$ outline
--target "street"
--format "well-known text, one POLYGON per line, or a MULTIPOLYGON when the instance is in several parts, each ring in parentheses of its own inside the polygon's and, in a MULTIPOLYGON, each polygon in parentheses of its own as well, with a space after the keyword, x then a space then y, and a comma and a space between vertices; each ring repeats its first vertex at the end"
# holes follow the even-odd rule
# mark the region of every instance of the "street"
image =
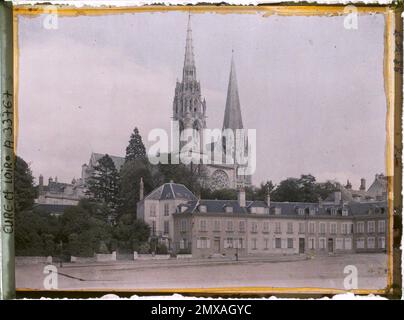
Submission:
MULTIPOLYGON (((247 259, 238 261, 230 260, 191 260, 131 261, 101 262, 84 264, 64 263, 62 267, 55 263, 58 274, 58 289, 135 289, 180 288, 212 288, 235 287, 308 287, 344 289, 344 267, 353 265, 358 271, 358 289, 383 289, 387 283, 387 256, 383 254, 353 254, 336 256, 317 256, 312 259, 305 259, 301 257, 290 257, 247 259)), ((16 274, 17 288, 44 289, 43 281, 48 274, 44 272, 45 264, 16 265, 16 274)))

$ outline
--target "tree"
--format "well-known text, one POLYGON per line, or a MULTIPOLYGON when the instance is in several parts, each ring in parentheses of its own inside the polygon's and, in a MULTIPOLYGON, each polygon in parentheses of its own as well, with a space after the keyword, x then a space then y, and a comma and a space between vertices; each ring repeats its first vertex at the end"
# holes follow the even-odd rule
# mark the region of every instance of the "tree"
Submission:
POLYGON ((100 213, 100 211, 106 210, 102 204, 91 202, 87 200, 81 200, 77 206, 67 208, 64 213, 60 218, 61 229, 60 238, 67 249, 67 253, 74 256, 91 256, 95 253, 106 253, 112 242, 112 235, 113 227, 108 224, 100 213))
POLYGON ((126 152, 125 161, 136 160, 145 160, 146 158, 146 149, 143 143, 142 138, 137 127, 136 126, 133 132, 130 137, 129 143, 126 149, 126 152))
POLYGON ((251 199, 249 196, 249 192, 248 188, 246 191, 246 195, 248 199, 255 200, 260 200, 265 201, 268 193, 268 191, 271 195, 271 193, 274 189, 274 185, 273 185, 272 181, 268 181, 264 183, 262 183, 261 182, 260 187, 256 188, 253 188, 253 194, 251 199))
POLYGON ((36 210, 30 210, 28 211, 22 211, 17 213, 15 222, 16 226, 15 235, 15 245, 16 255, 21 256, 53 255, 56 254, 56 238, 59 231, 57 218, 49 215, 47 213, 36 210))
POLYGON ((159 185, 173 181, 173 182, 185 185, 189 190, 196 194, 201 193, 202 185, 201 185, 204 180, 206 180, 206 172, 203 165, 199 164, 192 164, 186 165, 182 163, 176 164, 171 164, 171 153, 168 156, 168 164, 159 163, 157 166, 157 169, 154 180, 156 185, 159 185))
POLYGON ((299 178, 288 178, 280 182, 280 183, 274 190, 271 194, 272 200, 277 201, 304 202, 317 202, 320 197, 323 199, 327 197, 331 193, 336 190, 336 186, 329 182, 327 183, 317 183, 315 177, 309 174, 307 175, 303 175, 299 178))
POLYGON ((125 162, 120 172, 120 193, 119 195, 121 202, 120 206, 118 211, 120 215, 125 214, 130 214, 135 215, 137 202, 139 201, 140 187, 140 180, 143 179, 144 187, 144 193, 145 195, 155 187, 152 175, 152 167, 146 161, 140 160, 130 160, 125 162))
POLYGON ((237 198, 237 190, 228 188, 229 189, 222 189, 212 190, 208 188, 203 188, 201 191, 201 198, 203 199, 224 200, 236 200, 237 198))
POLYGON ((88 182, 88 189, 87 193, 90 197, 90 199, 101 202, 107 205, 109 208, 114 209, 119 205, 119 175, 117 170, 110 156, 107 154, 98 161, 98 162, 94 169, 93 173, 88 182))
POLYGON ((144 246, 147 242, 150 236, 150 226, 141 220, 137 220, 133 214, 126 214, 119 217, 118 222, 114 229, 114 237, 118 243, 118 248, 128 251, 140 251, 144 246))
POLYGON ((14 186, 15 196, 15 209, 16 213, 20 212, 24 210, 31 209, 34 203, 34 200, 36 196, 36 192, 33 184, 34 180, 31 170, 26 162, 21 158, 17 156, 15 164, 15 182, 14 186))

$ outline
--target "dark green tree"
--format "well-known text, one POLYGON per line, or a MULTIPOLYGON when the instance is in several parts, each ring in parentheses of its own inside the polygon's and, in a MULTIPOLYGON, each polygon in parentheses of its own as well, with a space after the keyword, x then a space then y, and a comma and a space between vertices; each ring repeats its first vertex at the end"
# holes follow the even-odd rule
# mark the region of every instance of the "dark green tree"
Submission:
POLYGON ((196 194, 200 194, 202 187, 201 182, 205 180, 206 176, 206 173, 203 166, 199 164, 192 164, 186 165, 182 163, 176 164, 171 162, 171 155, 168 155, 168 164, 163 164, 161 163, 157 165, 157 169, 154 180, 156 185, 160 185, 164 183, 167 183, 172 181, 176 183, 183 184, 189 189, 196 194))
POLYGON ((118 211, 120 215, 125 214, 130 214, 135 215, 137 202, 139 201, 140 189, 140 182, 143 178, 144 190, 144 195, 151 191, 155 187, 152 175, 152 166, 145 161, 140 159, 138 160, 132 160, 126 161, 122 168, 120 172, 120 194, 121 204, 118 211))
POLYGON ((150 234, 150 226, 141 220, 137 220, 133 214, 125 214, 120 216, 116 225, 114 228, 114 239, 116 239, 118 248, 124 251, 132 252, 135 251, 139 251, 142 245, 144 245, 148 241, 150 234))
MULTIPOLYGON (((260 200, 265 201, 267 195, 269 191, 270 195, 271 193, 274 189, 274 185, 273 185, 272 181, 267 181, 264 183, 262 182, 258 188, 253 188, 253 198, 251 198, 251 200, 260 200)), ((250 199, 249 196, 248 189, 246 192, 247 199, 250 199)))
POLYGON ((143 143, 142 138, 137 127, 136 126, 133 132, 130 137, 129 143, 126 149, 126 152, 125 161, 138 160, 145 160, 146 158, 146 149, 143 143))
POLYGON ((280 184, 275 188, 271 194, 272 200, 277 201, 304 202, 317 202, 320 197, 323 199, 327 197, 331 193, 336 190, 336 186, 331 183, 317 183, 315 177, 309 174, 307 175, 303 175, 299 178, 288 178, 280 182, 280 184))
POLYGON ((59 230, 57 218, 52 216, 44 212, 28 210, 30 211, 23 211, 16 213, 15 220, 16 227, 15 234, 15 248, 17 256, 30 256, 53 255, 56 253, 56 240, 59 230))
POLYGON ((201 197, 202 199, 223 200, 236 200, 237 198, 237 190, 235 189, 224 189, 212 190, 208 188, 205 188, 201 189, 201 197))
POLYGON ((67 208, 64 213, 60 218, 61 229, 60 238, 69 255, 80 256, 91 256, 95 253, 105 253, 107 248, 111 247, 113 227, 103 219, 104 214, 100 215, 100 211, 106 210, 102 204, 87 201, 89 200, 81 200, 77 206, 67 208))
POLYGON ((88 189, 87 193, 92 201, 93 200, 106 204, 109 208, 114 209, 119 205, 119 189, 120 187, 119 174, 110 156, 107 154, 98 161, 98 162, 94 169, 93 173, 88 182, 88 189))
POLYGON ((323 200, 327 198, 328 196, 334 192, 339 190, 339 189, 336 183, 328 181, 327 182, 319 183, 317 183, 315 187, 316 189, 317 201, 319 197, 320 198, 323 200))
POLYGON ((31 209, 34 203, 34 200, 36 196, 36 191, 33 184, 34 180, 31 170, 26 162, 21 158, 17 156, 15 164, 15 182, 14 186, 15 196, 15 209, 16 213, 20 212, 24 210, 31 209))

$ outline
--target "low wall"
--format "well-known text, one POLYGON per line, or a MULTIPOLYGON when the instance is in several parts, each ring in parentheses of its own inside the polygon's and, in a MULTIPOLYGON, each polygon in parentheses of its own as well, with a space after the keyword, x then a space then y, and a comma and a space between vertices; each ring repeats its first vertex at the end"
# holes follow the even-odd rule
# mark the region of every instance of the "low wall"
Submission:
POLYGON ((117 253, 116 258, 116 260, 125 261, 133 261, 134 259, 134 254, 128 253, 117 253))
POLYGON ((81 257, 71 256, 70 261, 73 263, 86 263, 95 262, 96 260, 96 258, 94 257, 81 257))
POLYGON ((45 257, 47 256, 16 256, 15 259, 15 264, 17 265, 36 264, 51 264, 53 259, 52 258, 51 256, 45 257))
POLYGON ((177 254, 176 258, 179 259, 190 259, 192 258, 192 254, 177 254))
POLYGON ((170 255, 168 253, 167 255, 159 254, 154 255, 150 254, 140 254, 134 253, 134 260, 163 260, 170 259, 170 255))
POLYGON ((95 254, 95 258, 97 262, 115 261, 116 261, 116 251, 114 251, 110 254, 95 254))

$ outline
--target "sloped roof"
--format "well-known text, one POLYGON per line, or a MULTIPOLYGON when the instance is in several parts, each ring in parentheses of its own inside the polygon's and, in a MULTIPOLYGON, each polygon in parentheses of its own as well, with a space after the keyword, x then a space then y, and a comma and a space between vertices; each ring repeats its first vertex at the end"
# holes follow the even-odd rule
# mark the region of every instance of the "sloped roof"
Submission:
POLYGON ((367 191, 368 194, 374 197, 378 197, 383 196, 387 194, 387 177, 382 174, 374 176, 376 177, 374 181, 367 191))
POLYGON ((154 190, 148 195, 145 198, 145 200, 161 200, 178 199, 182 199, 192 201, 198 200, 194 195, 187 187, 182 184, 170 183, 166 183, 154 190))
MULTIPOLYGON (((374 201, 365 203, 353 202, 344 205, 328 204, 321 205, 318 203, 292 202, 271 202, 268 215, 274 215, 275 208, 280 208, 280 216, 299 216, 299 209, 304 209, 304 215, 308 215, 314 209, 314 216, 331 216, 331 208, 336 209, 336 216, 341 216, 343 208, 344 209, 348 210, 348 216, 365 215, 369 214, 369 210, 377 212, 380 208, 387 208, 387 202, 383 201, 374 201)), ((205 212, 205 211, 200 211, 200 206, 206 206, 206 211, 208 213, 225 213, 225 207, 230 206, 233 208, 232 213, 239 214, 250 214, 250 209, 253 207, 260 207, 269 208, 264 201, 246 201, 246 207, 240 207, 238 200, 193 200, 179 206, 179 212, 192 214, 193 213, 205 212)))
MULTIPOLYGON (((108 155, 112 160, 114 164, 116 169, 119 171, 124 164, 125 162, 125 157, 116 156, 108 154, 108 155)), ((95 153, 93 152, 91 155, 90 162, 93 166, 94 164, 107 154, 95 153)))
POLYGON ((357 203, 351 203, 349 206, 350 214, 357 216, 368 215, 369 211, 375 213, 383 208, 387 208, 387 201, 371 201, 373 202, 357 203))

